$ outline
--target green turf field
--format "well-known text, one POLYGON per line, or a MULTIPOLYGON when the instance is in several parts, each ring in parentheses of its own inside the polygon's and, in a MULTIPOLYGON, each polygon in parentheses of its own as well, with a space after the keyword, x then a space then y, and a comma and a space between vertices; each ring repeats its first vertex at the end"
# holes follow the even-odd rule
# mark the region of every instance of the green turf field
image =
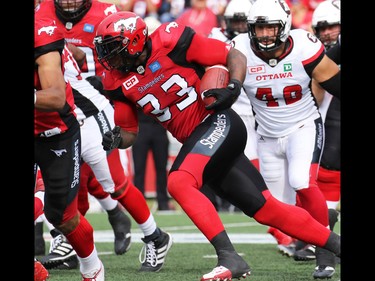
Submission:
MULTIPOLYGON (((106 270, 106 281, 199 281, 202 275, 212 270, 216 264, 216 257, 213 247, 207 242, 201 239, 196 243, 185 243, 181 238, 200 233, 185 214, 178 209, 176 213, 154 213, 154 217, 161 228, 175 235, 178 242, 174 243, 168 254, 165 265, 159 273, 138 273, 140 265, 138 257, 142 246, 140 242, 140 230, 133 220, 132 231, 134 238, 130 249, 126 254, 118 256, 113 253, 113 239, 102 239, 102 233, 108 233, 113 235, 106 213, 88 213, 86 216, 95 229, 96 246, 106 270)), ((266 243, 254 241, 255 242, 233 243, 236 249, 249 264, 252 270, 251 276, 244 279, 251 281, 301 281, 314 280, 312 276, 316 261, 304 262, 297 262, 292 259, 282 255, 277 251, 276 244, 266 232, 267 228, 242 214, 236 213, 231 214, 225 213, 220 213, 229 235, 244 234, 257 234, 271 241, 266 243)), ((49 269, 50 275, 49 281, 67 281, 80 280, 79 270, 63 270, 49 269)), ((340 263, 336 267, 336 272, 331 281, 340 280, 340 263)), ((335 226, 335 231, 340 233, 340 221, 335 226)), ((49 245, 47 241, 47 250, 49 245)))

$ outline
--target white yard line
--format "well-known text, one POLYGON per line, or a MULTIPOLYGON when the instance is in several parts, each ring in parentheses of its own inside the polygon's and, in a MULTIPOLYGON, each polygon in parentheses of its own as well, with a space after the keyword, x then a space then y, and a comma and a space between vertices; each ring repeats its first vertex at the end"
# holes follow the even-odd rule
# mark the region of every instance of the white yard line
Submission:
MULTIPOLYGON (((275 239, 269 234, 243 234, 229 233, 228 235, 233 243, 254 244, 276 244, 275 239)), ((170 232, 172 235, 174 243, 209 243, 202 233, 175 233, 169 228, 163 228, 163 230, 170 232)), ((95 242, 114 242, 114 235, 112 230, 105 230, 103 231, 94 231, 94 238, 95 242)), ((142 243, 143 234, 139 232, 132 232, 132 243, 142 243)), ((49 242, 51 239, 50 233, 44 233, 44 239, 49 242)))

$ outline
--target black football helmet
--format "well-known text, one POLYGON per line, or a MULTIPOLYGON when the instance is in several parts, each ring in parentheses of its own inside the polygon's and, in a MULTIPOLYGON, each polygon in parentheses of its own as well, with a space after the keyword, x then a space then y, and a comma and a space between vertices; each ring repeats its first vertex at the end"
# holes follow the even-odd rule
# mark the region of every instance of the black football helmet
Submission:
POLYGON ((54 0, 56 14, 60 21, 61 21, 65 24, 68 22, 75 24, 80 21, 89 10, 90 9, 92 4, 92 0, 54 0))

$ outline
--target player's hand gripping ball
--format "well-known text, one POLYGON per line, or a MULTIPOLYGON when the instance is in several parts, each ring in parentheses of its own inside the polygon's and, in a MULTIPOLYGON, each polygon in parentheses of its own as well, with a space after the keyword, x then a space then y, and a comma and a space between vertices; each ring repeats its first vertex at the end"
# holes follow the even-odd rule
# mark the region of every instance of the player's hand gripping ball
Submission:
POLYGON ((216 101, 216 98, 213 96, 204 97, 204 92, 210 89, 217 88, 224 88, 228 86, 229 80, 229 72, 227 68, 225 66, 221 65, 213 65, 215 66, 207 67, 206 71, 201 80, 200 88, 200 92, 202 99, 206 106, 206 107, 210 105, 216 101))

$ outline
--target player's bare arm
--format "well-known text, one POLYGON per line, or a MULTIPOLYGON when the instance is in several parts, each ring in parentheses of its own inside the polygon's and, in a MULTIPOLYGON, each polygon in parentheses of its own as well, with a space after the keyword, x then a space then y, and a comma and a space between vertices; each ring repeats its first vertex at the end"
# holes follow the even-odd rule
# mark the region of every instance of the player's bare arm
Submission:
POLYGON ((38 64, 38 72, 40 80, 42 90, 36 91, 36 99, 35 106, 38 110, 51 111, 58 111, 62 109, 65 105, 66 97, 65 93, 66 85, 63 75, 61 67, 61 57, 58 51, 50 52, 41 56, 36 59, 36 63, 38 64))
POLYGON ((316 99, 319 106, 320 106, 323 100, 325 91, 319 84, 315 79, 312 79, 312 92, 316 99))
POLYGON ((138 134, 137 133, 128 131, 121 129, 120 132, 122 141, 119 147, 121 149, 125 149, 133 145, 136 140, 138 134))
POLYGON ((246 57, 243 53, 236 49, 232 48, 229 52, 227 58, 227 67, 229 71, 230 75, 230 79, 235 79, 243 83, 244 80, 246 75, 246 61, 247 63, 246 57))
POLYGON ((339 66, 332 60, 327 56, 325 54, 323 58, 315 68, 312 73, 312 78, 316 80, 323 89, 327 90, 331 94, 339 99, 341 96, 341 72, 339 66))
POLYGON ((319 83, 326 81, 338 73, 340 70, 339 66, 327 56, 325 54, 323 58, 315 68, 312 73, 312 77, 319 83))
POLYGON ((68 48, 72 53, 74 58, 77 62, 79 67, 82 69, 82 66, 85 64, 86 60, 86 53, 76 46, 70 43, 67 43, 68 48))

